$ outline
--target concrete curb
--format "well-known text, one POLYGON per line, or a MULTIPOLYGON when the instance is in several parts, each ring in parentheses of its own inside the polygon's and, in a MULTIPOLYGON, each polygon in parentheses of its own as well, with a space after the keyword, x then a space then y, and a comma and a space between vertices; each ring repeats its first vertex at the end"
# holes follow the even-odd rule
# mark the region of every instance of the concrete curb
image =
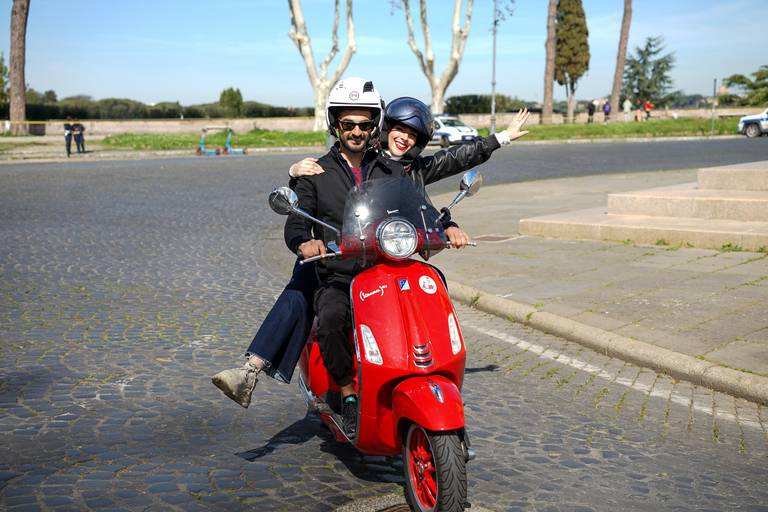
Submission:
POLYGON ((724 367, 684 354, 612 333, 546 312, 538 311, 531 306, 488 294, 478 289, 448 280, 448 287, 451 298, 482 311, 526 325, 538 330, 547 332, 584 346, 602 354, 654 370, 691 383, 736 396, 764 405, 768 404, 768 378, 724 367))

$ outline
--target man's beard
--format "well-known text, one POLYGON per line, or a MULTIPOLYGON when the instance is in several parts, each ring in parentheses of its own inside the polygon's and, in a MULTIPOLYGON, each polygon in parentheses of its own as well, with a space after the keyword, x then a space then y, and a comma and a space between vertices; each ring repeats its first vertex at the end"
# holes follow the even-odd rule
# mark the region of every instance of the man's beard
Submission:
POLYGON ((365 152, 367 148, 370 141, 370 135, 368 134, 364 136, 360 146, 355 146, 351 145, 347 137, 341 136, 339 138, 340 144, 349 151, 353 153, 361 153, 365 152))

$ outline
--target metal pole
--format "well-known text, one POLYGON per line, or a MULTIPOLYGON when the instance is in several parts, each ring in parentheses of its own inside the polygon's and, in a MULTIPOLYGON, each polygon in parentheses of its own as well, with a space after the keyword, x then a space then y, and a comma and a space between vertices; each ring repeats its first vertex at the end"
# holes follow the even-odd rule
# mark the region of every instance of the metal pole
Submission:
POLYGON ((715 112, 716 96, 716 78, 714 79, 713 92, 712 114, 712 121, 711 136, 714 137, 715 112))
POLYGON ((492 85, 491 106, 490 129, 490 134, 494 134, 496 131, 496 119, 495 114, 496 110, 495 99, 496 71, 496 38, 498 18, 497 17, 497 0, 494 0, 493 25, 493 45, 492 68, 492 85))

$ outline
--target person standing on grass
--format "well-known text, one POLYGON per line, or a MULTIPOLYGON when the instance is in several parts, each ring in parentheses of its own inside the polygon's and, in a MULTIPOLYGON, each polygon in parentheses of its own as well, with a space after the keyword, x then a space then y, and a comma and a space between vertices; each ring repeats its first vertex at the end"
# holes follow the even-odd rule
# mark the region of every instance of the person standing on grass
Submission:
POLYGON ((632 104, 629 98, 630 97, 626 97, 622 105, 624 114, 624 122, 626 123, 630 122, 631 118, 631 114, 632 104))
POLYGON ((608 123, 610 119, 611 106, 609 101, 606 101, 606 102, 603 108, 605 116, 604 121, 604 123, 608 123))
POLYGON ((595 103, 594 101, 590 101, 587 108, 588 112, 588 124, 593 123, 593 119, 595 110, 595 103))
POLYGON ((85 153, 84 140, 84 134, 85 128, 80 122, 78 118, 74 118, 74 124, 72 124, 72 130, 74 133, 74 137, 77 148, 77 153, 85 153))
POLYGON ((70 157, 71 150, 72 132, 72 125, 71 127, 72 118, 68 115, 64 124, 64 132, 66 151, 68 157, 70 157))
POLYGON ((645 121, 650 120, 651 115, 651 111, 653 107, 649 100, 645 100, 644 107, 646 115, 645 121))

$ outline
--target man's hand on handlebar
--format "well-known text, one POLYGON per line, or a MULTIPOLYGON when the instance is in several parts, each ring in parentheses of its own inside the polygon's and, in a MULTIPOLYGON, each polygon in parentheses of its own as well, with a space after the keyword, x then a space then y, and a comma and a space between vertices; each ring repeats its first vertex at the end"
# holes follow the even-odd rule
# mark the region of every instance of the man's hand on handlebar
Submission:
POLYGON ((445 229, 445 233, 448 238, 450 242, 452 247, 459 249, 463 248, 470 242, 470 238, 468 234, 461 229, 454 226, 452 226, 445 229))
POLYGON ((318 255, 322 256, 321 262, 324 264, 326 263, 326 248, 322 240, 313 239, 303 243, 299 246, 299 250, 302 256, 302 259, 306 259, 318 255))

